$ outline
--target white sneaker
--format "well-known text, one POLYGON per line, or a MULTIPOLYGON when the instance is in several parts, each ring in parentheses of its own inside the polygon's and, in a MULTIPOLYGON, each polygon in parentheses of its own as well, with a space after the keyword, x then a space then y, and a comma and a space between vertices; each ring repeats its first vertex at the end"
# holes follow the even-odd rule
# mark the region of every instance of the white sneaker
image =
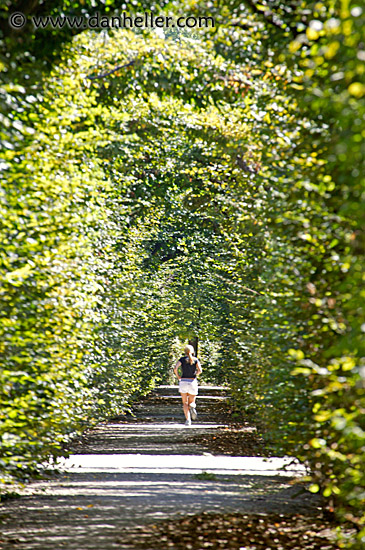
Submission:
POLYGON ((186 426, 191 426, 191 420, 186 420, 185 423, 186 426))
POLYGON ((195 421, 196 420, 198 415, 197 414, 196 408, 197 407, 190 405, 190 411, 191 419, 195 421))

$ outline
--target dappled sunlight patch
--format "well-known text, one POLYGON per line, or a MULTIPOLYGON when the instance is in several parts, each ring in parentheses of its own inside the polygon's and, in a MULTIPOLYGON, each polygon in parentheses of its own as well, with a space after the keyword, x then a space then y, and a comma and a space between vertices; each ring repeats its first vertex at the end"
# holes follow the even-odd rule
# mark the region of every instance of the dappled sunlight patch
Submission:
POLYGON ((160 472, 167 473, 198 473, 203 470, 209 472, 220 474, 241 475, 256 475, 269 476, 276 475, 291 476, 304 475, 307 469, 298 462, 289 457, 280 458, 276 457, 265 458, 259 457, 245 457, 190 455, 165 455, 119 454, 115 455, 111 454, 104 455, 98 454, 92 455, 72 455, 66 459, 60 459, 57 467, 62 471, 107 472, 116 472, 114 471, 137 473, 135 472, 154 473, 160 472))

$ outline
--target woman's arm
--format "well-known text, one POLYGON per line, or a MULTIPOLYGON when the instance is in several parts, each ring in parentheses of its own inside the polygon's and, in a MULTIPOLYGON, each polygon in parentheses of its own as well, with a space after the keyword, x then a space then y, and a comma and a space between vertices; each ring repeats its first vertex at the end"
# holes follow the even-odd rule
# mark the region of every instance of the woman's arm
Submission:
POLYGON ((181 362, 179 361, 178 360, 174 368, 174 372, 177 378, 180 380, 180 377, 178 373, 178 367, 181 366, 181 362))
POLYGON ((199 376, 202 372, 202 368, 199 360, 197 360, 197 366, 196 375, 199 376))

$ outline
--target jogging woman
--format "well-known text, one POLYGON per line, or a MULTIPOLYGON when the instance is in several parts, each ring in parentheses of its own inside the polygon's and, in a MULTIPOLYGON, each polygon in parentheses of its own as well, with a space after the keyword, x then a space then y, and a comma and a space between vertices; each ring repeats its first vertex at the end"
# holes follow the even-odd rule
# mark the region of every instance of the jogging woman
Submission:
POLYGON ((184 349, 185 356, 180 358, 177 362, 174 368, 174 372, 179 381, 179 391, 181 394, 184 412, 186 420, 185 425, 191 425, 191 419, 196 420, 197 416, 195 399, 198 393, 197 375, 198 377, 202 371, 200 362, 194 355, 194 347, 188 344, 184 349), (182 373, 180 377, 178 370, 180 366, 182 373))

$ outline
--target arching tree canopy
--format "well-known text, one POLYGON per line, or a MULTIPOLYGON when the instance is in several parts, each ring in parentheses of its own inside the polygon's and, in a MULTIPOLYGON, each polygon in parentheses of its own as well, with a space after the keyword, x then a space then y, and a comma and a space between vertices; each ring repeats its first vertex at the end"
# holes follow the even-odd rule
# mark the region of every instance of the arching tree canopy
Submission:
MULTIPOLYGON (((2 404, 1 459, 5 475, 24 476, 46 456, 61 454, 65 440, 101 418, 123 412, 135 397, 148 392, 157 382, 168 381, 182 342, 197 339, 206 381, 226 383, 232 387, 235 410, 252 414, 274 448, 309 462, 313 474, 312 489, 336 500, 338 513, 356 524, 362 541, 363 459, 363 300, 361 263, 364 242, 361 224, 363 184, 363 15, 357 2, 225 2, 218 4, 174 2, 166 5, 166 13, 214 16, 215 28, 157 34, 152 30, 113 29, 81 32, 52 29, 23 33, 7 29, 7 16, 14 11, 26 11, 22 3, 6 3, 2 13, 2 168, 6 178, 1 185, 1 308, 0 347, 3 359, 0 386, 2 404)), ((92 14, 94 8, 79 2, 28 3, 28 15, 92 14)), ((99 12, 108 15, 121 8, 118 2, 104 2, 99 12)), ((132 10, 141 12, 148 8, 139 2, 132 10)))

